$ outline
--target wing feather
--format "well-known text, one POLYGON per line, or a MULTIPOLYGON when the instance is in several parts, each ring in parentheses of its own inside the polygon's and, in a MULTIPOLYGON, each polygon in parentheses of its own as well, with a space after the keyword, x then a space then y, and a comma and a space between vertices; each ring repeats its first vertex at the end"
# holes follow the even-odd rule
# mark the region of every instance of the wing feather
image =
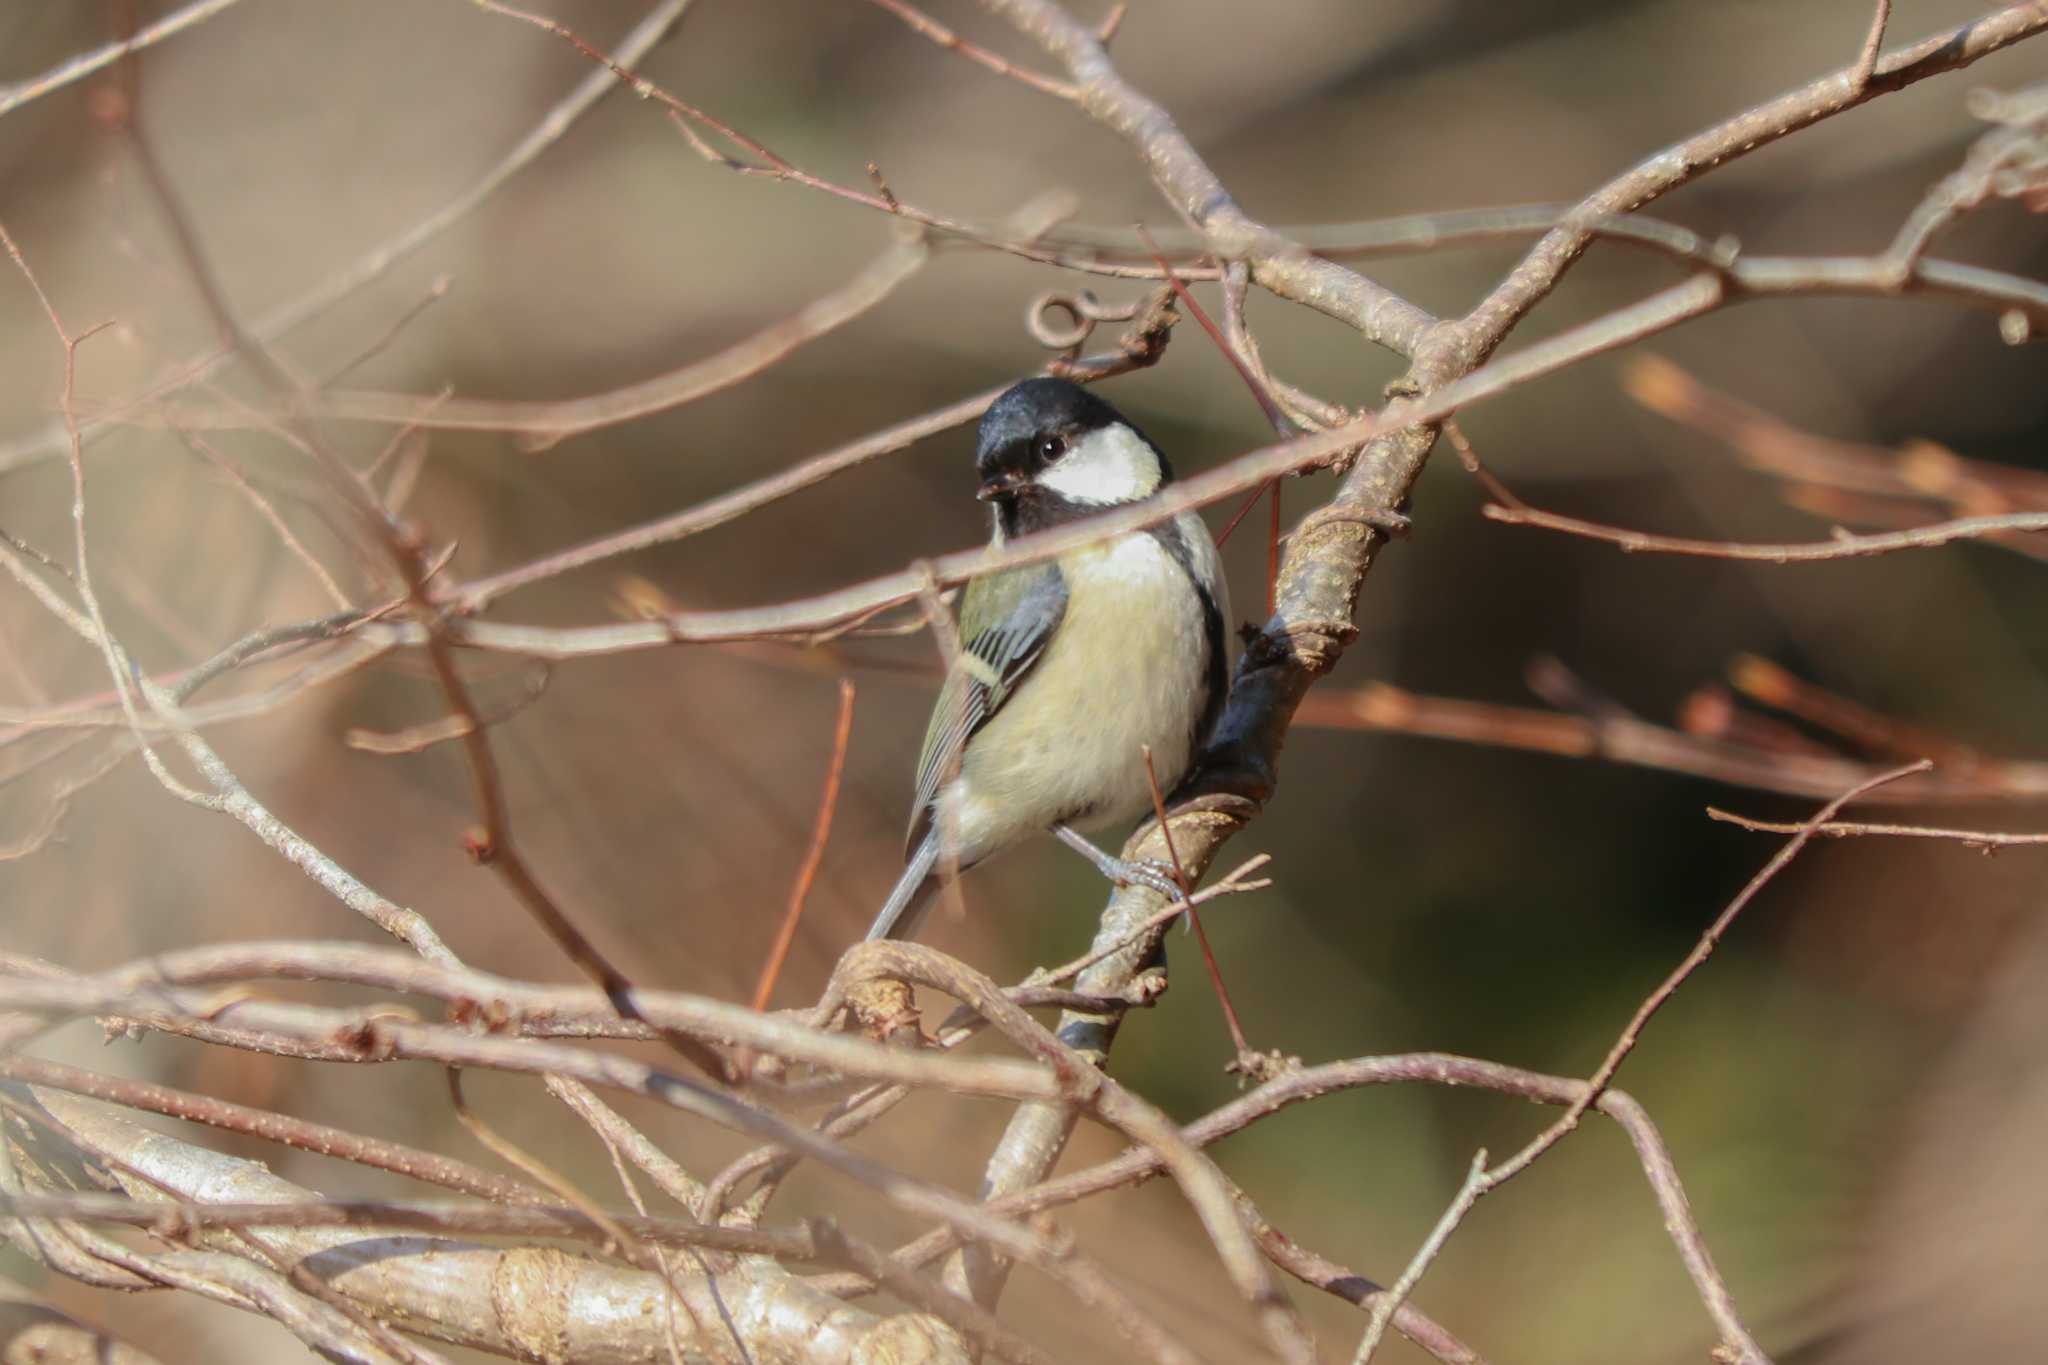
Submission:
POLYGON ((1068 587, 1056 564, 1047 563, 1014 570, 970 582, 962 599, 961 620, 990 622, 962 644, 962 656, 949 671, 929 722, 917 769, 916 786, 906 850, 915 850, 929 827, 938 790, 956 771, 967 741, 1000 710, 1040 657, 1065 611, 1068 587))

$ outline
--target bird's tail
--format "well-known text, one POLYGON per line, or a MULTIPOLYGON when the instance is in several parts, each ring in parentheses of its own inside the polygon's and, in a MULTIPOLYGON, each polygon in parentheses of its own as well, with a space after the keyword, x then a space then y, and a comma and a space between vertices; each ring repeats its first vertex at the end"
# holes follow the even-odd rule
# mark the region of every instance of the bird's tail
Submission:
POLYGON ((913 937, 933 905, 940 883, 937 836, 935 830, 928 832, 907 861, 905 868, 867 934, 867 939, 908 939, 913 937))

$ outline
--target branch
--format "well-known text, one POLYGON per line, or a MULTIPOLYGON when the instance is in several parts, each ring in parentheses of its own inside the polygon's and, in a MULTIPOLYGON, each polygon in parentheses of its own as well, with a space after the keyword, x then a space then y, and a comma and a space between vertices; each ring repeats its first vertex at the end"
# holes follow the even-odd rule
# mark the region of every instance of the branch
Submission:
MULTIPOLYGON (((367 1237, 348 1229, 267 1229, 259 1238, 270 1252, 308 1264, 336 1289, 406 1328, 449 1343, 524 1358, 542 1341, 562 1358, 600 1365, 642 1362, 663 1350, 665 1303, 672 1292, 683 1297, 673 1325, 685 1347, 713 1359, 730 1348, 729 1323, 756 1359, 789 1356, 843 1365, 880 1365, 912 1339, 934 1346, 945 1339, 913 1322, 874 1317, 813 1291, 779 1273, 677 1274, 672 1281, 546 1248, 496 1249, 429 1236, 367 1237)), ((87 1151, 140 1175, 120 1182, 132 1197, 142 1202, 305 1204, 318 1196, 255 1165, 148 1132, 46 1091, 39 1097, 87 1151)), ((931 1359, 963 1365, 967 1357, 940 1350, 931 1359)))
MULTIPOLYGON (((336 273, 256 318, 247 335, 260 343, 273 342, 324 313, 378 279, 469 216, 495 192, 559 140, 617 86, 610 71, 596 71, 577 83, 509 152, 463 192, 413 226, 367 251, 336 273)), ((630 71, 673 30, 693 0, 657 0, 617 47, 610 61, 630 71)), ((170 366, 135 399, 130 408, 144 407, 215 374, 236 354, 231 347, 170 366)), ((0 446, 0 474, 33 462, 61 450, 66 436, 60 423, 0 446)), ((85 426, 94 433, 111 419, 104 417, 85 426)))
POLYGON ((231 7, 237 0, 195 0, 122 39, 76 56, 35 77, 0 89, 0 117, 41 96, 93 75, 125 57, 192 28, 231 7))
MULTIPOLYGON (((1791 425, 1780 418, 1705 385, 1667 360, 1648 356, 1628 366, 1623 382, 1631 397, 1650 410, 1715 438, 1733 450, 1747 467, 1791 484, 1785 498, 1795 506, 1808 506, 1821 491, 1862 499, 1871 496, 1915 506, 1931 503, 1953 516, 1998 514, 2017 511, 2048 511, 2048 479, 2034 471, 1964 458, 1944 448, 1917 440, 1896 449, 1827 437, 1791 425)), ((2003 542, 2014 548, 2042 548, 2020 536, 2003 542)))
POLYGON ((1067 69, 1083 111, 1130 142, 1168 202, 1202 237, 1209 253, 1225 261, 1244 260, 1251 266, 1253 279, 1267 290, 1348 323, 1369 340, 1406 356, 1413 355, 1437 320, 1426 311, 1349 269, 1312 255, 1306 248, 1247 216, 1162 107, 1125 82, 1107 56, 1100 33, 1080 23, 1048 0, 982 0, 984 7, 1004 17, 1067 69))
POLYGON ((0 1279, 0 1359, 33 1362, 37 1365, 159 1365, 156 1359, 114 1336, 57 1310, 10 1280, 0 1279))
POLYGON ((19 1218, 108 1223, 146 1229, 170 1241, 196 1230, 242 1228, 348 1228, 373 1231, 393 1229, 479 1236, 575 1240, 605 1246, 622 1231, 649 1242, 812 1262, 828 1259, 810 1230, 786 1231, 719 1227, 681 1218, 608 1213, 603 1224, 576 1208, 555 1204, 494 1207, 459 1202, 313 1198, 284 1201, 222 1201, 142 1202, 125 1195, 88 1193, 0 1196, 0 1214, 19 1218))
POLYGON ((317 1123, 143 1081, 108 1076, 16 1054, 0 1060, 0 1076, 41 1087, 55 1089, 270 1141, 287 1147, 390 1172, 499 1203, 532 1205, 547 1199, 542 1191, 451 1157, 317 1123))
MULTIPOLYGON (((462 614, 474 613, 510 592, 607 559, 700 534, 871 461, 976 420, 1008 384, 990 388, 820 454, 682 511, 544 557, 531 563, 445 589, 439 596, 462 614)), ((1152 365, 1163 352, 1172 318, 1161 310, 1149 310, 1136 318, 1115 352, 1056 367, 1064 376, 1087 383, 1152 365)))
MULTIPOLYGON (((635 420, 694 402, 760 374, 807 344, 828 335, 872 310, 921 269, 931 254, 921 238, 892 244, 845 284, 716 353, 654 377, 592 395, 554 400, 502 399, 342 390, 293 394, 274 413, 301 412, 320 418, 398 424, 437 430, 477 430, 518 434, 527 451, 542 451, 573 437, 635 420)), ((176 428, 246 427, 251 421, 248 408, 214 404, 162 403, 110 414, 107 420, 142 426, 166 425, 176 428)))
MULTIPOLYGON (((1554 228, 1492 295, 1456 324, 1445 324, 1340 266, 1317 260, 1249 220, 1161 108, 1123 82, 1092 32, 1048 0, 983 0, 1068 68, 1087 112, 1131 141, 1164 193, 1224 260, 1247 259, 1258 284, 1351 321, 1364 337, 1416 358, 1404 388, 1422 396, 1390 404, 1387 412, 1282 446, 1291 456, 1249 456, 1187 483, 1178 494, 1190 507, 1275 474, 1364 445, 1335 496, 1296 529, 1277 578, 1273 617, 1246 648, 1222 719, 1186 790, 1228 792, 1222 803, 1178 817, 1173 844, 1194 876, 1199 876, 1223 842, 1253 817, 1273 786, 1275 762, 1293 712, 1313 682, 1333 666, 1351 637, 1356 596, 1435 442, 1434 423, 1491 392, 1711 310, 1729 293, 1721 277, 1707 274, 1604 320, 1530 347, 1508 363, 1480 364, 1581 253, 1591 233, 1577 228, 1554 228)), ((1896 55, 1857 97, 1840 93, 1847 77, 1821 82, 1701 134, 1581 202, 1574 217, 1602 219, 1627 211, 1745 151, 1819 120, 1857 100, 1956 67, 2048 27, 2048 6, 2020 5, 1896 55)), ((985 1187, 998 1198, 1043 1179, 1065 1144, 1073 1120, 1055 1108, 1031 1105, 1019 1112, 989 1164, 985 1187)), ((1125 953, 1107 958, 1079 986, 1107 996, 1121 993, 1150 959, 1153 940, 1141 940, 1125 953)), ((1112 899, 1096 941, 1113 943, 1152 915, 1157 893, 1127 888, 1112 899)), ((1092 1058, 1106 1057, 1117 1019, 1076 1013, 1061 1020, 1062 1039, 1092 1058)), ((1164 856, 1162 826, 1142 828, 1124 848, 1125 858, 1164 856)), ((964 1262, 984 1304, 1001 1289, 1001 1266, 964 1262)))
POLYGON ((1833 540, 1822 542, 1766 544, 1712 541, 1663 536, 1577 519, 1527 506, 1510 507, 1490 502, 1481 509, 1484 516, 1499 523, 1553 530, 1614 545, 1628 553, 1668 554, 1783 564, 1819 562, 1873 556, 1905 550, 1938 547, 1960 540, 1989 538, 2008 533, 2048 531, 2048 512, 2014 513, 1957 519, 1897 532, 1859 535, 1839 531, 1833 540))
POLYGON ((1457 1227, 1487 1188, 1487 1152, 1482 1148, 1473 1156, 1467 1176, 1454 1198, 1392 1288, 1376 1297, 1368 1327, 1354 1355, 1354 1365, 1369 1365, 1395 1315, 1457 1227))
MULTIPOLYGON (((1038 0, 988 0, 1064 63, 1083 109, 1131 140, 1171 199, 1197 226, 1222 271, 1248 275, 1266 288, 1346 317, 1364 334, 1416 358, 1403 398, 1386 411, 1236 461, 1207 486, 1208 499, 1264 484, 1280 473, 1329 463, 1346 471, 1335 497, 1303 522, 1274 585, 1271 619, 1246 652, 1226 719, 1187 800, 1132 840, 1140 855, 1176 852, 1197 877, 1224 840, 1253 817, 1272 790, 1280 743, 1308 687, 1334 664, 1350 639, 1356 596, 1430 450, 1434 424, 1457 408, 1755 293, 1864 288, 1868 263, 1799 263, 1774 277, 1756 261, 1702 261, 1699 275, 1636 306, 1492 363, 1481 363, 1513 323, 1484 314, 1445 324, 1343 267, 1311 256, 1303 245, 1250 220, 1229 198, 1164 112, 1125 85, 1101 50, 1102 35, 1038 0)), ((467 1011, 458 1027, 416 1024, 380 1011, 319 1011, 194 990, 227 960, 174 957, 118 982, 108 975, 81 981, 9 978, 1 986, 12 1000, 61 1014, 88 1007, 83 998, 196 1033, 205 1028, 295 1056, 355 1052, 358 1060, 403 1057, 573 1076, 634 1091, 824 1162, 903 1207, 946 1221, 950 1239, 988 1243, 994 1250, 977 1271, 973 1255, 961 1260, 951 1281, 992 1303, 1003 1257, 1031 1259, 1088 1303, 1113 1314, 1137 1349, 1157 1359, 1184 1359, 1187 1352, 1141 1314, 1125 1318, 1113 1287, 1051 1237, 852 1156, 840 1144, 723 1093, 624 1059, 527 1039, 476 1034, 473 1025, 494 1026, 493 1003, 540 998, 523 984, 483 982, 454 963, 366 966, 356 980, 373 987, 398 980, 467 1011), (165 969, 183 972, 190 984, 166 983, 165 969), (489 993, 453 995, 481 984, 489 993)), ((1135 890, 1119 892, 1105 916, 1094 961, 1083 971, 1057 1039, 1030 1020, 988 982, 899 950, 848 959, 859 969, 942 976, 1033 1058, 1003 1071, 1001 1058, 975 1062, 872 1047, 835 1054, 834 1064, 889 1085, 957 1087, 971 1073, 992 1096, 1028 1101, 990 1167, 990 1188, 997 1194, 1038 1183, 1055 1161, 1078 1109, 1123 1129, 1180 1182, 1239 1288, 1255 1304, 1280 1352, 1301 1359, 1306 1344, 1259 1261, 1256 1210, 1163 1117, 1093 1070, 1106 1056, 1123 1002, 1142 997, 1161 901, 1135 890)), ((373 651, 423 644, 431 647, 457 710, 473 720, 447 645, 575 652, 757 634, 795 636, 840 629, 1000 563, 1003 556, 949 556, 934 569, 912 565, 894 587, 887 578, 812 601, 730 613, 678 613, 602 633, 550 632, 446 617, 464 585, 431 591, 423 557, 415 553, 406 573, 417 622, 364 624, 360 647, 373 651)), ((2003 291, 2030 309, 2038 302, 2004 276, 1947 274, 1942 263, 1917 261, 1909 282, 1991 300, 2003 291)), ((1643 1161, 1709 1309, 1722 1319, 1711 1287, 1718 1285, 1688 1218, 1678 1217, 1650 1154, 1643 1161)), ((1868 62, 1848 103, 1964 59, 1953 53, 1923 53, 1924 70, 1910 75, 1909 53, 1868 62)), ((168 729, 199 763, 198 742, 163 689, 140 685, 154 717, 130 716, 135 744, 168 729)), ((715 1029, 705 1003, 671 996, 663 1004, 708 1037, 769 1036, 773 1022, 725 1015, 715 1029)), ((644 527, 523 570, 513 586, 620 551, 633 536, 667 535, 677 520, 660 532, 644 527)), ((92 609, 82 614, 65 602, 73 626, 105 651, 120 698, 135 669, 92 609)), ((1566 1121, 1626 1099, 1604 1089, 1620 1059, 1612 1054, 1603 1075, 1568 1092, 1566 1121)), ((825 1052, 854 1041, 801 1030, 773 1041, 820 1066, 825 1052)), ((1571 263, 1566 257, 1549 269, 1549 281, 1503 281, 1525 312, 1571 263)), ((723 130, 767 161, 737 170, 814 183, 760 147, 723 130)), ((1069 548, 1054 537, 1016 542, 1002 553, 1023 562, 1069 548)), ((961 1313, 961 1306, 900 1278, 893 1285, 935 1311, 961 1313)), ((2014 8, 1962 32, 1958 50, 1992 51, 1981 31, 2019 12, 2014 8)), ((1169 503, 1132 516, 1162 517, 1203 500, 1193 479, 1169 503)), ((570 992, 577 1019, 598 1027, 605 1013, 591 991, 570 992)), ((841 1242, 838 1254, 885 1281, 896 1270, 841 1242)), ((1414 1274, 1375 1304, 1376 1334, 1395 1313, 1414 1274)), ((223 1280, 219 1295, 253 1300, 277 1291, 268 1281, 239 1286, 223 1280)), ((1582 208, 1563 232, 1591 235, 1608 217, 1582 208)), ((200 762, 223 808, 239 783, 200 762)), ((1108 519, 1070 533, 1074 545, 1125 528, 1108 519)), ((488 764, 477 764, 487 825, 502 831, 502 819, 492 819, 488 764)), ((1746 1342, 1721 1289, 1725 1344, 1746 1342)), ((877 196, 846 195, 906 216, 885 186, 877 196)), ((957 1316, 962 1331, 988 1330, 986 1320, 957 1316)), ((280 1296, 276 1312, 313 1313, 280 1296)), ((344 1326, 324 1330, 355 1351, 344 1326)), ((1747 129, 1748 145, 1780 134, 1747 129)), ((608 88, 620 69, 591 73, 608 88)), ((535 1262, 516 1268, 540 1278, 547 1268, 535 1262)), ((207 1266, 179 1261, 201 1282, 207 1266)), ((321 875, 340 870, 314 853, 321 875)), ((2006 23, 2004 42, 2026 34, 2006 23)), ((1786 118, 1823 117, 1794 110, 1786 118)))
MULTIPOLYGON (((1968 830, 1909 825, 1832 821, 1814 827, 1812 834, 1826 837, 1873 836, 1932 839, 1953 842, 1988 853, 2004 848, 2048 844, 2048 834, 1968 830)), ((1757 832, 1798 833, 1804 826, 1755 819, 1709 806, 1706 812, 1710 818, 1757 832)))
POLYGON ((904 0, 871 0, 878 6, 895 15, 914 31, 941 47, 999 74, 1040 92, 1067 101, 1078 100, 1078 93, 1072 86, 1017 66, 1001 56, 967 40, 904 0))
MULTIPOLYGON (((1269 1082, 1188 1125, 1182 1132, 1189 1142, 1205 1147, 1293 1105, 1355 1088, 1388 1084, 1417 1083, 1484 1089, 1545 1104, 1569 1106, 1588 1093, 1588 1083, 1447 1053, 1419 1053, 1354 1059, 1301 1068, 1269 1082)), ((1663 1214, 1664 1224, 1704 1300, 1725 1296, 1677 1174, 1655 1125, 1632 1097, 1610 1087, 1590 1106, 1615 1120, 1627 1131, 1663 1214)), ((1111 1190, 1129 1187, 1164 1174, 1164 1163, 1157 1152, 1135 1148, 1103 1163, 993 1199, 990 1208, 1019 1216, 1037 1213, 1111 1190)), ((1386 1292, 1354 1277, 1344 1278, 1324 1259, 1270 1242, 1266 1249, 1276 1262, 1329 1292, 1369 1308, 1386 1292)), ((1469 1365, 1479 1357, 1406 1303, 1395 1312, 1394 1325, 1443 1360, 1469 1365)), ((899 1257, 914 1264, 932 1259, 957 1244, 953 1233, 940 1229, 899 1250, 899 1257)))
MULTIPOLYGON (((1822 799, 1881 773, 1876 765, 1833 754, 1783 750, 1667 727, 1612 707, 1577 715, 1417 694, 1384 682, 1308 698, 1297 715, 1298 724, 1372 730, 1517 749, 1562 757, 1593 759, 1703 778, 1740 787, 1822 799)), ((1908 804, 2033 800, 2048 797, 2048 764, 1981 758, 1894 784, 1872 794, 1870 800, 1908 804)), ((1567 701, 1579 686, 1555 660, 1540 660, 1531 672, 1567 701)))
MULTIPOLYGON (((1685 958, 1642 1002, 1600 1064, 1562 1116, 1506 1161, 1488 1170, 1482 1159, 1474 1163, 1473 1174, 1402 1278, 1412 1284, 1478 1198, 1521 1173, 1576 1128, 1583 1115, 1599 1101, 1653 1017, 1716 949, 1739 914, 1843 807, 1874 788, 1931 766, 1924 761, 1892 770, 1837 796, 1808 821, 1720 912, 1685 958)), ((1703 1299, 1721 1332, 1723 1353, 1745 1365, 1768 1365, 1767 1358, 1746 1330, 1702 1246, 1697 1248, 1696 1278, 1704 1277, 1703 1299)), ((1364 1365, 1384 1328, 1383 1315, 1377 1312, 1356 1359, 1364 1365)))
MULTIPOLYGON (((840 704, 831 758, 824 782, 812 838, 799 869, 784 916, 759 975, 751 1003, 754 1011, 765 1011, 793 941, 808 894, 821 863, 835 813, 851 730, 855 687, 848 678, 839 679, 840 704)), ((743 1065, 738 1068, 743 1074, 748 1068, 743 1065)))
POLYGON ((1866 89, 1877 68, 1885 33, 1891 14, 1892 0, 1877 0, 1867 35, 1851 74, 1850 89, 1859 93, 1866 89))
MULTIPOLYGON (((309 1040, 335 1039, 362 1061, 404 1055, 533 1073, 553 1070, 599 1084, 644 1091, 670 1087, 654 1069, 636 1061, 620 1072, 606 1069, 627 1059, 508 1038, 471 1036, 458 1028, 416 1023, 393 1011, 349 1012, 239 997, 224 1005, 193 988, 266 979, 319 981, 415 995, 457 1007, 460 1017, 494 1021, 501 1028, 604 1016, 610 1012, 605 994, 593 987, 536 985, 391 949, 334 942, 258 941, 168 951, 104 973, 61 976, 0 969, 0 1002, 61 1017, 101 1014, 143 1019, 178 1015, 309 1040), (552 1056, 572 1059, 552 1069, 536 1059, 552 1056)), ((759 1014, 739 1004, 675 992, 643 991, 636 996, 646 1027, 673 1030, 871 1081, 902 1083, 1015 1100, 1057 1098, 1062 1082, 1037 1066, 1013 1058, 957 1058, 917 1054, 818 1030, 787 1016, 759 1014)), ((758 1114, 705 1084, 678 1083, 672 1104, 704 1114, 722 1113, 748 1131, 758 1114)))
MULTIPOLYGON (((1960 216, 1978 208, 1994 196, 2023 198, 2031 191, 2038 195, 2044 182, 2043 159, 2048 153, 2048 102, 2044 102, 2037 89, 2031 99, 2025 91, 2013 98, 1980 91, 1972 111, 2001 125, 1973 142, 1961 167, 1931 188, 1901 227, 1884 258, 1897 277, 1903 279, 1912 273, 1936 236, 1960 216)), ((2005 334, 2015 344, 2041 335, 2038 319, 2023 318, 2005 334)))
MULTIPOLYGON (((1007 542, 1000 548, 954 552, 928 561, 939 585, 950 586, 1166 521, 1175 515, 1264 485, 1274 477, 1319 467, 1375 441, 1407 442, 1458 409, 1712 311, 1728 299, 1727 287, 1717 275, 1703 275, 1621 310, 1487 364, 1426 394, 1336 427, 1254 450, 1171 486, 1147 501, 1007 542)), ((765 607, 669 614, 656 621, 551 629, 469 621, 450 623, 450 638, 463 645, 558 659, 694 642, 803 636, 825 631, 914 600, 925 580, 923 567, 912 567, 813 597, 765 607)), ((1397 524, 1387 498, 1400 502, 1427 448, 1409 471, 1403 462, 1373 470, 1303 522, 1304 529, 1366 524, 1375 530, 1397 524), (1367 501, 1357 494, 1369 486, 1378 496, 1367 501)), ((415 627, 374 625, 362 633, 389 644, 418 644, 425 638, 415 627)), ((1290 557, 1299 573, 1308 562, 1297 549, 1290 557)))
MULTIPOLYGON (((1304 1324, 1268 1274, 1220 1171, 1156 1109, 1098 1070, 1096 1065, 1008 1000, 994 982, 961 964, 921 945, 881 940, 859 944, 843 956, 819 1009, 826 1014, 859 982, 879 979, 914 983, 943 991, 973 1008, 1005 1035, 1060 1077, 1067 1102, 1157 1152, 1201 1221, 1228 1274, 1255 1311, 1281 1360, 1313 1361, 1313 1349, 1304 1324)), ((981 1301, 980 1288, 949 1273, 949 1285, 981 1301)))
MULTIPOLYGON (((2048 29, 2048 6, 2019 2, 1957 28, 1918 41, 1877 62, 1868 78, 1860 77, 1860 62, 1799 88, 1653 154, 1581 200, 1573 219, 1629 213, 1732 160, 1881 95, 1960 68, 2048 29)), ((1574 220, 1547 233, 1465 320, 1481 354, 1498 344, 1527 312, 1548 295, 1590 243, 1592 232, 1574 220)))

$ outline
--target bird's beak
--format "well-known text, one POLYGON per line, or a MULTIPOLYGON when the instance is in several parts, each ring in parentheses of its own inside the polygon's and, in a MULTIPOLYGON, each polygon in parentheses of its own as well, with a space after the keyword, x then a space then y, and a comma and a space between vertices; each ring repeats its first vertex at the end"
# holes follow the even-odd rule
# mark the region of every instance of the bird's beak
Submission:
POLYGON ((977 498, 984 502, 1013 497, 1024 487, 1025 480, 1012 471, 998 471, 984 480, 977 493, 977 498))

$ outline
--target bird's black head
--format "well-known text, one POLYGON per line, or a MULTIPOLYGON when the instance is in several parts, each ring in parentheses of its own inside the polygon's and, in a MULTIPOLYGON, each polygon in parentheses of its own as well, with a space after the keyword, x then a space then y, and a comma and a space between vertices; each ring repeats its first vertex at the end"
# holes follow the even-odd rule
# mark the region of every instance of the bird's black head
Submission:
POLYGON ((998 525, 1005 535, 1021 534, 1150 496, 1173 477, 1164 456, 1108 402, 1073 382, 1054 378, 1033 378, 1014 385, 995 400, 980 421, 977 444, 977 468, 982 481, 979 496, 995 505, 998 525))

